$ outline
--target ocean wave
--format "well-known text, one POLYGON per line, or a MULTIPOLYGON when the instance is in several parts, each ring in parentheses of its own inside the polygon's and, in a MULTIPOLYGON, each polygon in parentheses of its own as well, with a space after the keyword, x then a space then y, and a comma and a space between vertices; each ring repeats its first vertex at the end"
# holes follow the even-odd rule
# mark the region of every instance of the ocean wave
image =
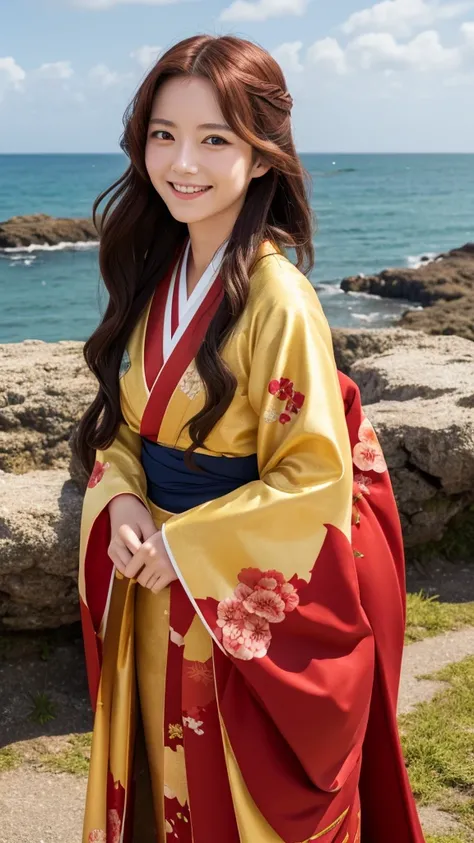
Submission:
POLYGON ((433 261, 434 261, 438 254, 437 252, 429 252, 427 253, 423 253, 422 255, 408 256, 406 260, 408 268, 416 269, 433 261))
POLYGON ((1 253, 9 254, 22 253, 30 253, 36 251, 61 251, 68 250, 75 251, 95 249, 99 246, 99 241, 77 242, 68 242, 64 241, 54 245, 46 244, 31 244, 27 246, 9 247, 5 247, 0 250, 1 253))

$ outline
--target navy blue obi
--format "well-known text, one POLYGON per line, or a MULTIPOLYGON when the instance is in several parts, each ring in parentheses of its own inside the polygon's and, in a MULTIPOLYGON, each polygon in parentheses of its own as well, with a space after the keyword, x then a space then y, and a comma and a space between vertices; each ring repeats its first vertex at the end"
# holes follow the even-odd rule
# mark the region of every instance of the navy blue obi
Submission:
POLYGON ((187 468, 184 462, 184 450, 168 447, 142 437, 141 461, 147 478, 147 495, 154 504, 169 512, 178 513, 231 492, 243 485, 259 478, 257 455, 253 454, 243 457, 210 456, 206 454, 193 452, 192 458, 203 472, 187 468))

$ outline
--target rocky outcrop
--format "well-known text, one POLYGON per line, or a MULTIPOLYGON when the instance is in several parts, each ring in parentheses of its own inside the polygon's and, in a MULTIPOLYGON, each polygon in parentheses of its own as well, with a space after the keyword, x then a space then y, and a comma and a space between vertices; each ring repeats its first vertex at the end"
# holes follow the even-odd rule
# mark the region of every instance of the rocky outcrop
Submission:
POLYGON ((25 247, 32 245, 57 245, 61 243, 72 243, 98 241, 99 236, 91 219, 81 218, 76 219, 64 218, 55 218, 45 214, 40 213, 24 216, 16 216, 5 221, 0 221, 0 248, 25 247))
POLYGON ((0 470, 16 473, 53 467, 67 468, 70 460, 70 448, 68 442, 73 426, 96 395, 95 381, 86 366, 82 354, 83 343, 68 341, 51 343, 35 340, 28 340, 24 342, 0 345, 0 470))
MULTIPOLYGON (((75 424, 96 393, 95 380, 87 370, 82 355, 82 343, 29 341, 0 346, 0 528, 0 626, 23 629, 57 626, 78 619, 76 586, 80 515, 84 481, 80 466, 71 457, 69 441, 75 424)), ((406 548, 418 548, 442 540, 456 517, 467 511, 474 500, 474 344, 457 337, 436 337, 397 328, 385 330, 333 330, 333 339, 337 365, 360 385, 364 407, 378 434, 386 456, 402 522, 406 548)))
POLYGON ((79 526, 82 496, 65 469, 30 471, 21 475, 0 473, 0 626, 11 629, 52 628, 79 620, 77 590, 77 564, 79 544, 79 526))
POLYGON ((474 344, 457 337, 435 337, 394 328, 382 332, 375 329, 356 332, 342 329, 333 332, 336 359, 340 368, 348 372, 360 388, 365 411, 374 425, 383 447, 399 509, 406 548, 441 540, 454 516, 467 510, 474 500, 474 344), (357 343, 361 353, 357 356, 357 343))
POLYGON ((410 310, 405 313, 398 324, 404 328, 424 331, 431 334, 457 335, 474 341, 474 243, 469 243, 462 247, 439 255, 435 260, 423 263, 418 269, 398 268, 387 269, 377 275, 347 277, 341 283, 341 288, 346 292, 364 292, 390 298, 400 298, 423 305, 423 310, 410 310))

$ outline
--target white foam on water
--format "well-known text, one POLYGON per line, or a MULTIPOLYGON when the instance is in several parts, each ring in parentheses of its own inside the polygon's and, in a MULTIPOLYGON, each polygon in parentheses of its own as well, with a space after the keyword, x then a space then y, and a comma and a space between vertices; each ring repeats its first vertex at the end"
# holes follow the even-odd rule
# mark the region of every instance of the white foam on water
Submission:
POLYGON ((417 269, 422 266, 434 261, 438 254, 437 252, 428 252, 421 255, 409 256, 407 258, 407 266, 410 268, 417 269))
POLYGON ((1 252, 9 254, 20 253, 29 253, 37 251, 42 251, 87 250, 94 249, 99 246, 99 241, 89 241, 87 242, 63 242, 54 245, 46 244, 32 244, 27 246, 11 247, 6 247, 0 250, 1 252))

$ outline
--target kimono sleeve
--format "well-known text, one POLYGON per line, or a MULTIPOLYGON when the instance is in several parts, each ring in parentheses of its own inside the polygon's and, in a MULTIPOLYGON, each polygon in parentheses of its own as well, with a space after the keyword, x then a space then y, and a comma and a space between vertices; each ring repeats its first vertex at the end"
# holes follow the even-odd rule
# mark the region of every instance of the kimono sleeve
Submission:
POLYGON ((258 418, 257 448, 259 479, 217 499, 171 517, 163 527, 164 542, 181 583, 214 641, 216 679, 222 718, 246 784, 263 814, 284 839, 303 839, 303 830, 318 828, 315 792, 333 793, 341 789, 359 764, 369 709, 374 667, 373 633, 361 604, 351 537, 353 478, 351 449, 329 327, 314 290, 310 294, 276 301, 270 311, 260 311, 255 320, 248 398, 258 418), (273 793, 269 794, 265 770, 271 770, 273 793))
POLYGON ((79 587, 80 607, 90 694, 94 708, 101 668, 101 644, 104 636, 108 602, 114 574, 114 566, 108 554, 110 539, 110 518, 107 505, 117 495, 125 493, 135 495, 148 507, 146 492, 146 477, 140 460, 141 437, 122 421, 112 444, 105 450, 96 452, 95 462, 84 496, 81 521, 79 567, 79 587))

